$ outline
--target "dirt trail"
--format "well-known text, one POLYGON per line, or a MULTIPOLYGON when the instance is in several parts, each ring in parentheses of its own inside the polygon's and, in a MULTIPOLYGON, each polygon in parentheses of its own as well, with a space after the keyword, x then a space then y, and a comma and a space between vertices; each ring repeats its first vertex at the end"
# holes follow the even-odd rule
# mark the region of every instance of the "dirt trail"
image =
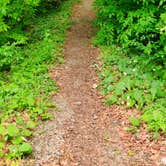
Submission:
POLYGON ((92 26, 92 21, 94 18, 92 7, 93 0, 85 0, 80 4, 75 6, 73 10, 73 25, 68 32, 67 39, 64 48, 65 65, 63 65, 56 70, 52 69, 51 72, 52 77, 56 80, 60 88, 60 93, 52 98, 57 104, 61 111, 55 114, 55 119, 40 126, 33 140, 33 144, 35 151, 35 166, 110 166, 151 165, 151 163, 146 155, 141 151, 134 155, 127 154, 124 150, 123 142, 121 141, 118 128, 122 124, 117 120, 113 120, 110 109, 106 108, 101 101, 101 96, 98 94, 96 89, 97 77, 94 67, 93 67, 97 62, 98 49, 93 47, 91 44, 91 38, 93 33, 92 26))

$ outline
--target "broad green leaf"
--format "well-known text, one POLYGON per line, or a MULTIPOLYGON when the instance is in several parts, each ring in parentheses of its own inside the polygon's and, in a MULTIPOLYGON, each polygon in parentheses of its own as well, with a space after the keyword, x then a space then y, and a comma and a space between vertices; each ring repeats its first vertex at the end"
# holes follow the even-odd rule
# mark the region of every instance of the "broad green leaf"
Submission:
POLYGON ((17 135, 19 131, 18 127, 14 124, 9 124, 7 127, 7 134, 11 137, 17 136, 17 135))
POLYGON ((32 152, 32 146, 28 143, 23 143, 23 144, 19 146, 19 151, 23 154, 31 154, 32 152))

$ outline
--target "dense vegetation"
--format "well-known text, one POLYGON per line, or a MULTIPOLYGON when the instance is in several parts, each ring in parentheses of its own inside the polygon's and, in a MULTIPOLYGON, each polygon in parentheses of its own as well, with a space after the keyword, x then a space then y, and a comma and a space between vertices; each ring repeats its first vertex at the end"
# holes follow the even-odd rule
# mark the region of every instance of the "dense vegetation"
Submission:
POLYGON ((102 53, 103 64, 102 71, 100 75, 101 81, 102 92, 107 98, 106 102, 108 105, 116 103, 120 105, 123 104, 130 108, 135 107, 142 111, 142 117, 138 120, 144 120, 147 124, 149 131, 154 131, 158 133, 157 131, 166 132, 166 58, 166 0, 154 0, 150 1, 146 0, 96 0, 95 3, 97 14, 96 24, 99 30, 97 34, 97 40, 94 42, 103 46, 102 53))
POLYGON ((54 105, 49 102, 49 97, 52 92, 57 90, 55 83, 49 78, 48 71, 49 64, 56 61, 61 62, 61 53, 65 35, 65 31, 70 25, 69 19, 72 3, 75 1, 65 1, 56 9, 58 1, 56 0, 2 0, 0 3, 0 157, 12 158, 19 158, 32 153, 32 148, 28 141, 32 134, 33 129, 36 125, 39 119, 44 120, 50 118, 50 114, 46 112, 47 108, 54 105))
POLYGON ((17 52, 17 46, 21 45, 26 44, 28 40, 28 36, 24 30, 26 30, 27 26, 31 24, 31 20, 35 17, 36 12, 42 12, 42 10, 38 10, 36 9, 41 9, 49 3, 53 4, 53 2, 57 2, 57 0, 47 0, 43 1, 39 0, 22 0, 24 1, 18 0, 12 0, 14 1, 8 0, 2 0, 0 3, 0 47, 1 45, 0 52, 0 70, 6 71, 10 70, 12 64, 16 63, 20 63, 18 62, 21 61, 22 57, 20 56, 14 56, 17 52))

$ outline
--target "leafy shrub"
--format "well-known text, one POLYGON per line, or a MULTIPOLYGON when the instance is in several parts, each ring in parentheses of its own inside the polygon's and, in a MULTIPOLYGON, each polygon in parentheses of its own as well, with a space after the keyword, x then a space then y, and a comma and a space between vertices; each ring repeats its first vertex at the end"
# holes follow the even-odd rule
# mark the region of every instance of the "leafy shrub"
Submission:
POLYGON ((10 70, 10 68, 11 64, 16 62, 16 59, 19 57, 15 54, 16 52, 17 46, 23 45, 27 43, 28 39, 27 35, 24 30, 31 24, 31 21, 34 17, 37 11, 41 8, 40 13, 43 9, 44 10, 46 11, 46 7, 48 7, 48 4, 54 6, 54 7, 61 1, 59 0, 2 0, 0 3, 0 70, 10 70))
POLYGON ((128 108, 136 107, 143 112, 141 119, 147 122, 148 130, 157 132, 159 131, 166 132, 166 107, 165 103, 166 99, 166 73, 165 66, 166 68, 166 0, 156 0, 152 1, 144 0, 111 0, 95 0, 96 16, 97 16, 95 24, 98 28, 97 37, 95 44, 99 44, 103 46, 102 53, 103 68, 100 76, 101 80, 102 94, 108 96, 105 104, 125 104, 128 108))
POLYGON ((166 38, 165 33, 166 35, 166 28, 165 30, 166 24, 166 4, 164 0, 147 1, 137 0, 128 0, 130 1, 122 0, 117 1, 113 0, 112 1, 106 0, 96 0, 97 12, 97 25, 100 29, 98 33, 98 43, 102 44, 107 45, 114 43, 119 44, 124 48, 127 54, 131 53, 148 56, 152 58, 151 60, 155 61, 161 64, 165 63, 166 57, 166 53, 165 44, 166 38))

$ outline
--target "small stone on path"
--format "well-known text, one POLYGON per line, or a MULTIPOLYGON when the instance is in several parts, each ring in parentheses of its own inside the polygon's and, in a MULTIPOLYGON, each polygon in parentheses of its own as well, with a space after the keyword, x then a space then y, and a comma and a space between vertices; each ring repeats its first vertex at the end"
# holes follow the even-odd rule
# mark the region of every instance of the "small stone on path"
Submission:
POLYGON ((93 89, 95 89, 97 88, 97 84, 93 84, 92 88, 93 86, 93 89))
POLYGON ((165 166, 166 166, 166 157, 164 157, 161 159, 161 163, 165 166))
POLYGON ((80 101, 78 101, 73 104, 77 105, 81 105, 83 103, 80 101))

